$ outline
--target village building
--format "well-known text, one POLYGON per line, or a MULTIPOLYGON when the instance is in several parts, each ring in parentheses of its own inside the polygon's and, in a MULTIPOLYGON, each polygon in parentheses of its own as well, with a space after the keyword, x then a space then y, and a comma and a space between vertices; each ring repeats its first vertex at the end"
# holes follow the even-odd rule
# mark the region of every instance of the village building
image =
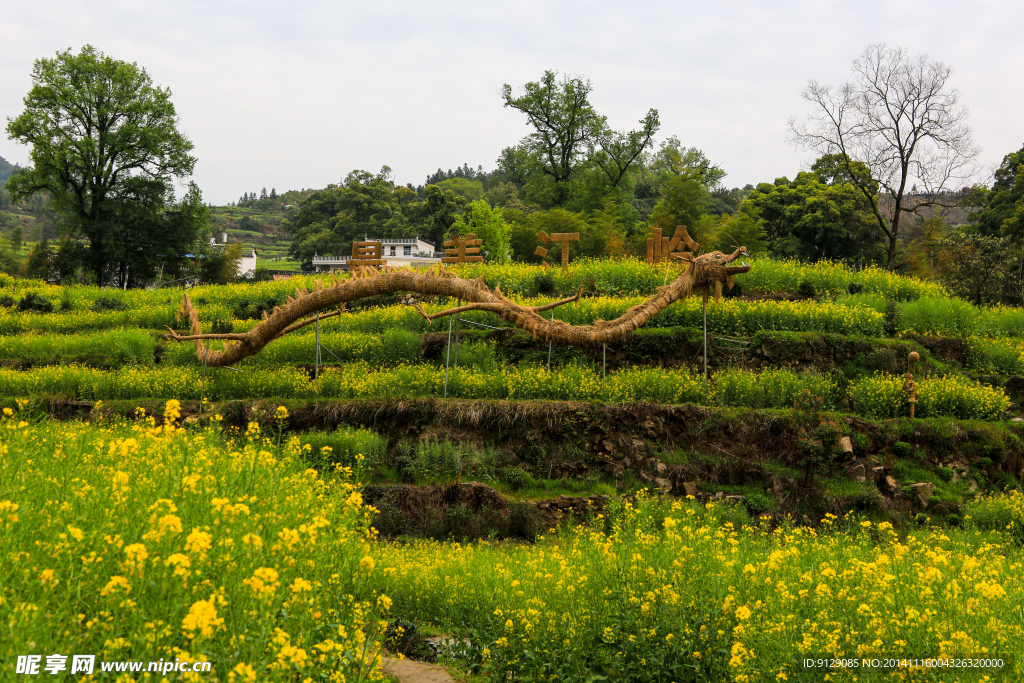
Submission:
MULTIPOLYGON (((236 270, 236 276, 239 278, 250 278, 254 275, 257 265, 257 261, 258 253, 254 246, 247 247, 243 246, 241 257, 236 270)), ((216 237, 210 237, 210 246, 219 249, 223 249, 227 247, 227 232, 221 232, 219 242, 216 237)))
MULTIPOLYGON (((435 250, 435 245, 417 236, 414 238, 378 239, 364 237, 364 241, 381 242, 381 259, 385 261, 388 266, 398 267, 427 268, 441 262, 444 252, 435 250)), ((335 271, 348 271, 352 258, 350 254, 327 256, 313 255, 312 264, 315 273, 327 273, 335 271)))

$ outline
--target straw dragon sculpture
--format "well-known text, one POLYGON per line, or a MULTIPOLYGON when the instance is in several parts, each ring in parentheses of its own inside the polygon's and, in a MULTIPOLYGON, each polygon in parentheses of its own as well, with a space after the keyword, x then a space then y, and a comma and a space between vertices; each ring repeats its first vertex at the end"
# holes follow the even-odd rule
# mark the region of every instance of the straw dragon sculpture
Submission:
POLYGON ((574 325, 540 316, 541 312, 578 300, 582 289, 574 296, 540 306, 525 306, 506 299, 497 286, 492 292, 481 278, 464 280, 442 266, 426 272, 391 268, 365 268, 359 273, 326 286, 318 279, 314 291, 298 290, 296 296, 264 317, 263 321, 247 333, 203 334, 197 312, 186 293, 179 314, 190 322, 191 334, 182 335, 169 328, 168 337, 180 342, 194 341, 198 358, 210 366, 228 366, 258 353, 270 342, 316 321, 339 315, 344 312, 344 304, 364 298, 403 291, 450 297, 471 303, 428 315, 420 308, 420 313, 430 322, 439 318, 471 310, 492 311, 503 319, 532 334, 535 339, 566 345, 599 344, 623 337, 637 329, 675 301, 689 297, 695 291, 703 294, 706 301, 711 292, 718 300, 724 284, 732 288, 733 275, 750 271, 750 264, 729 265, 747 253, 744 246, 729 255, 717 251, 695 256, 689 252, 674 255, 683 262, 684 269, 681 275, 658 290, 653 296, 611 321, 598 320, 592 325, 574 325), (209 349, 203 340, 220 340, 224 342, 223 350, 209 349))

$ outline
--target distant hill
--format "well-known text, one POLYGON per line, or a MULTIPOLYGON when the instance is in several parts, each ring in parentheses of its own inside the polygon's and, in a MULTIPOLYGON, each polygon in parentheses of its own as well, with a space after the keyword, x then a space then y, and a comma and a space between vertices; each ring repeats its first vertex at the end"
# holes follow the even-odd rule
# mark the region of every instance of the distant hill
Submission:
POLYGON ((13 175, 19 167, 16 165, 11 164, 2 157, 0 157, 0 185, 3 185, 9 177, 13 175))

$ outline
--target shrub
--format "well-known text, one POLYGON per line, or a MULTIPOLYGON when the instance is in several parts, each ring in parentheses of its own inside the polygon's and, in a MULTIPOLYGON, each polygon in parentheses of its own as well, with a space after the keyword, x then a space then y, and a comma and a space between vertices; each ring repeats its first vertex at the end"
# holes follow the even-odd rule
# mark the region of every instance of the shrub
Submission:
POLYGON ((892 449, 894 456, 901 458, 908 458, 911 452, 911 444, 903 441, 898 441, 893 444, 892 449))
POLYGON ((762 491, 748 491, 744 496, 743 501, 748 511, 751 515, 756 516, 773 508, 774 504, 774 500, 766 493, 762 491))
POLYGON ((31 311, 34 312, 49 313, 54 311, 54 305, 50 300, 43 296, 35 292, 30 292, 21 298, 17 305, 18 310, 25 312, 31 311))
POLYGON ((419 334, 405 330, 396 329, 386 331, 383 335, 382 361, 388 365, 397 365, 403 363, 415 363, 419 360, 422 342, 419 334))
POLYGON ((126 303, 120 299, 115 297, 99 296, 94 302, 91 308, 92 312, 117 311, 126 311, 128 307, 126 303))
POLYGON ((534 287, 539 294, 552 294, 555 290, 555 280, 552 274, 548 272, 544 272, 534 276, 534 287))
POLYGON ((428 439, 419 443, 416 449, 414 468, 418 479, 434 478, 443 479, 452 479, 461 474, 463 470, 467 447, 448 441, 443 441, 432 439, 428 439))
POLYGON ((801 296, 812 298, 817 297, 817 291, 813 283, 808 280, 804 280, 799 283, 797 291, 801 296))
POLYGON ((404 619, 398 618, 390 622, 384 635, 384 641, 389 651, 407 658, 420 661, 435 662, 437 658, 433 648, 415 624, 404 619))
POLYGON ((508 485, 512 491, 516 491, 530 485, 532 478, 526 471, 518 467, 510 467, 501 471, 500 475, 500 479, 508 485))
POLYGON ((540 511, 534 504, 524 501, 518 501, 509 503, 508 522, 508 537, 521 538, 533 542, 543 529, 543 521, 540 511))
POLYGON ((1008 534, 1017 543, 1024 543, 1024 494, 1016 490, 1012 490, 1004 494, 981 497, 967 504, 964 514, 964 521, 978 529, 1008 534))
POLYGON ((851 282, 847 287, 847 291, 850 295, 854 295, 859 294, 863 291, 863 284, 854 282, 851 282))

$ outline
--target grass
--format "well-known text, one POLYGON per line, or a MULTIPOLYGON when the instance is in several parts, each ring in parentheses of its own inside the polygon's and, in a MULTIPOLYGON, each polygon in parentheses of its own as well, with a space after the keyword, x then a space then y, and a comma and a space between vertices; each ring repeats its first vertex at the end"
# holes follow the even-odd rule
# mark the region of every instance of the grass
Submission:
POLYGON ((494 484, 494 488, 505 495, 518 500, 542 500, 555 497, 562 494, 585 497, 592 495, 601 495, 614 496, 619 494, 615 487, 609 483, 591 480, 559 479, 542 479, 536 481, 535 485, 514 489, 506 483, 499 481, 494 484))

